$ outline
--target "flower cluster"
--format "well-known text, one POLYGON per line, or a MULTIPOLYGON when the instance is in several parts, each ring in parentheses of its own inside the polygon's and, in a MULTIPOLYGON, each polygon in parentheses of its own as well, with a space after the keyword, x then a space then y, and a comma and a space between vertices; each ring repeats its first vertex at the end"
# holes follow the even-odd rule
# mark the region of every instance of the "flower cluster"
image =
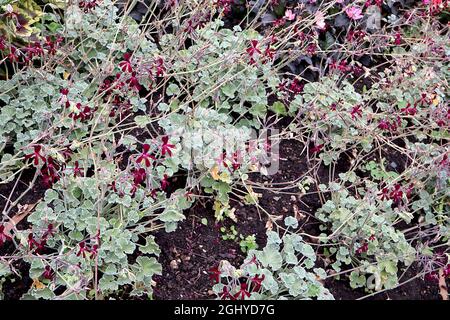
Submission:
POLYGON ((364 241, 361 246, 357 249, 356 250, 355 252, 358 254, 366 253, 368 251, 369 241, 373 241, 376 239, 375 236, 376 235, 371 235, 368 240, 368 241, 364 241))
POLYGON ((277 40, 275 36, 271 35, 268 39, 264 48, 264 50, 261 48, 262 44, 257 40, 250 40, 249 46, 246 51, 250 59, 249 62, 253 66, 259 58, 263 64, 271 62, 275 59, 275 55, 276 51, 275 52, 274 46, 277 40))
POLYGON ((81 258, 86 258, 87 256, 91 259, 95 259, 98 253, 99 244, 94 244, 90 247, 88 247, 85 241, 81 241, 78 245, 78 251, 76 255, 79 256, 83 257, 81 258))
POLYGON ((228 14, 230 13, 232 9, 232 5, 234 1, 235 0, 218 0, 215 2, 215 6, 216 6, 222 10, 224 14, 228 14))
MULTIPOLYGON (((158 149, 152 148, 150 144, 143 144, 141 152, 139 153, 134 162, 134 169, 131 169, 129 176, 131 176, 131 195, 134 196, 139 187, 144 185, 148 187, 152 197, 155 197, 158 190, 166 191, 170 184, 168 174, 163 174, 159 187, 152 186, 151 180, 146 178, 152 175, 148 171, 152 169, 156 164, 163 160, 173 156, 173 151, 176 146, 173 144, 169 143, 169 136, 162 136, 158 149)), ((123 190, 118 190, 118 184, 115 180, 110 186, 113 191, 118 193, 122 198, 125 194, 123 190)))
POLYGON ((83 10, 86 14, 87 13, 91 11, 97 7, 99 3, 97 2, 100 0, 80 0, 78 6, 79 4, 79 8, 83 10))
POLYGON ((27 241, 29 249, 29 250, 33 250, 37 253, 42 253, 47 243, 48 238, 54 236, 54 234, 58 231, 56 230, 53 224, 48 224, 47 228, 40 238, 40 240, 39 241, 35 239, 35 234, 31 232, 28 236, 27 241))
MULTIPOLYGON (((16 45, 8 43, 7 42, 4 37, 0 35, 0 53, 5 53, 9 62, 12 63, 17 63, 21 65, 28 66, 35 60, 39 60, 43 59, 46 55, 51 56, 55 55, 59 47, 60 47, 64 40, 63 36, 47 36, 44 40, 36 41, 27 44, 23 47, 19 47, 16 45)), ((5 60, 0 60, 0 65, 3 61, 5 60)))
MULTIPOLYGON (((67 146, 59 152, 61 153, 56 157, 62 161, 58 161, 52 156, 43 154, 43 150, 42 145, 35 145, 33 148, 33 152, 25 155, 24 160, 32 160, 33 166, 37 168, 40 176, 42 180, 42 186, 45 188, 51 188, 55 183, 59 181, 62 175, 63 175, 68 163, 71 159, 72 151, 67 146)), ((83 171, 79 165, 79 161, 75 161, 73 168, 69 170, 74 177, 79 177, 83 176, 83 171)))
POLYGON ((414 186, 413 184, 408 185, 405 189, 402 185, 398 183, 397 183, 390 189, 386 187, 381 190, 380 195, 381 200, 392 200, 394 204, 399 205, 401 205, 405 199, 404 196, 408 199, 411 197, 414 186))

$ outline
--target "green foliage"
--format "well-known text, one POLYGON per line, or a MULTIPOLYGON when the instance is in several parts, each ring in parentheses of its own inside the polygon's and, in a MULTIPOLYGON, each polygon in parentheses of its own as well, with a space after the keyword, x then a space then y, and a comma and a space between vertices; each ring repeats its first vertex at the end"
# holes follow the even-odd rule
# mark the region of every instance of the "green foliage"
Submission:
POLYGON ((256 242, 256 237, 253 233, 253 235, 243 236, 242 234, 238 237, 241 239, 239 243, 241 250, 245 253, 251 250, 254 250, 258 248, 258 246, 256 242))
MULTIPOLYGON (((219 265, 220 281, 213 288, 220 299, 226 291, 234 298, 267 299, 333 299, 323 283, 334 273, 349 280, 350 286, 376 292, 398 286, 400 274, 415 262, 432 260, 436 249, 449 242, 448 97, 448 35, 428 22, 401 28, 404 45, 390 46, 389 27, 373 37, 369 33, 358 41, 342 44, 332 29, 326 30, 325 41, 318 39, 317 26, 304 25, 299 32, 295 21, 314 21, 326 2, 294 8, 297 18, 283 21, 283 28, 262 27, 268 34, 258 33, 260 12, 252 23, 251 16, 262 8, 257 3, 244 28, 225 28, 225 15, 215 13, 225 9, 207 0, 178 2, 174 7, 152 12, 141 26, 128 15, 123 15, 111 0, 99 1, 95 8, 83 10, 77 1, 27 1, 0 0, 1 69, 0 94, 0 182, 14 186, 4 210, 0 226, 5 226, 26 193, 41 188, 48 189, 28 215, 26 228, 14 228, 0 240, 13 243, 14 253, 0 260, 0 299, 2 283, 17 272, 14 261, 23 260, 30 266, 29 276, 34 282, 22 299, 107 299, 121 292, 151 298, 155 275, 162 275, 155 230, 175 232, 197 198, 210 198, 216 222, 238 222, 242 217, 233 206, 236 199, 267 214, 268 219, 267 245, 259 250, 255 234, 240 234, 236 225, 221 228, 222 240, 234 240, 248 257, 238 270, 224 260, 219 265), (265 172, 258 162, 269 147, 255 138, 253 129, 282 128, 279 137, 295 140, 305 147, 292 150, 303 161, 295 181, 247 182, 251 172, 265 172), (322 234, 308 237, 298 229, 302 212, 284 218, 284 226, 277 223, 282 212, 268 212, 262 205, 260 190, 291 193, 297 189, 297 196, 317 195, 323 205, 315 212, 322 234), (376 50, 386 46, 385 53, 394 58, 376 67, 363 67, 356 52, 376 50), (31 169, 36 171, 27 191, 17 198, 14 192, 31 169), (331 59, 340 58, 346 72, 331 68, 331 59), (306 79, 309 71, 321 75, 317 82, 306 79), (24 24, 20 28, 11 17, 16 14, 24 24), (11 48, 22 50, 16 62, 11 48), (43 52, 27 55, 40 46, 43 52), (360 66, 362 74, 353 71, 360 66)), ((280 18, 287 12, 284 0, 279 6, 265 8, 280 18)), ((340 4, 323 11, 342 18, 345 14, 340 4)), ((200 220, 204 227, 211 227, 212 214, 200 220)))
MULTIPOLYGON (((314 298, 321 299, 333 299, 331 293, 323 286, 322 282, 327 277, 326 273, 323 269, 315 267, 316 257, 316 253, 312 246, 305 242, 302 237, 294 233, 285 234, 281 239, 277 233, 272 231, 267 231, 267 245, 261 250, 249 250, 247 258, 238 270, 225 261, 222 261, 219 267, 221 282, 213 286, 213 290, 220 297, 225 285, 228 287, 228 291, 234 294, 239 290, 238 279, 247 278, 247 287, 251 289, 255 287, 255 282, 252 278, 263 278, 260 288, 253 291, 248 299, 310 299, 314 298)), ((291 224, 288 219, 286 224, 291 224)))

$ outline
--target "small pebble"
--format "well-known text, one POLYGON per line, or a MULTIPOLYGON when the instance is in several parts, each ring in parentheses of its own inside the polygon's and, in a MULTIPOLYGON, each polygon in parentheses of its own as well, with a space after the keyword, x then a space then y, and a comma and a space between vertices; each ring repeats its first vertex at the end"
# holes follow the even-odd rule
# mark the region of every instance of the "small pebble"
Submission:
POLYGON ((176 260, 172 260, 170 263, 170 267, 175 270, 178 269, 178 264, 176 260))

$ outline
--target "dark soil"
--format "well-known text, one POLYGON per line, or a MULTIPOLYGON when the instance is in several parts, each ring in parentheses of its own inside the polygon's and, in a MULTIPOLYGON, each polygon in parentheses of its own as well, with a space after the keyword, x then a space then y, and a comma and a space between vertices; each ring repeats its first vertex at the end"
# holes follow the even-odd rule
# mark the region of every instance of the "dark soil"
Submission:
MULTIPOLYGON (((4 184, 0 184, 0 211, 4 209, 12 190, 13 192, 10 199, 13 203, 21 194, 27 190, 29 186, 33 179, 35 173, 35 169, 26 169, 23 173, 15 188, 14 187, 16 183, 16 178, 11 182, 4 184)), ((21 199, 18 204, 22 205, 28 204, 32 204, 36 203, 39 199, 43 197, 46 189, 42 188, 36 183, 21 199)), ((10 212, 10 216, 13 216, 17 211, 17 207, 13 207, 10 212)), ((1 255, 1 249, 0 252, 1 255)))
MULTIPOLYGON (((241 251, 237 242, 222 240, 219 226, 213 226, 214 213, 209 203, 205 206, 199 204, 189 210, 186 220, 180 224, 176 232, 168 234, 161 230, 156 236, 156 240, 162 250, 160 261, 163 267, 163 276, 155 279, 157 283, 154 293, 155 299, 211 299, 215 297, 211 292, 212 283, 208 275, 208 270, 218 265, 221 260, 227 260, 235 266, 240 266, 246 255, 241 251), (204 226, 200 221, 203 217, 208 219, 208 226, 204 226)), ((294 188, 281 190, 280 194, 253 186, 254 191, 262 194, 259 204, 271 214, 285 216, 289 215, 296 216, 300 221, 301 231, 315 235, 319 233, 319 223, 314 217, 314 213, 321 205, 320 200, 316 194, 312 194, 299 197, 298 189, 294 188)), ((311 165, 300 152, 304 148, 297 140, 282 140, 280 148, 280 167, 278 173, 271 176, 251 175, 251 181, 262 184, 267 187, 279 186, 278 183, 295 181, 303 176, 311 165)), ((427 282, 420 278, 416 278, 396 289, 377 294, 367 299, 380 300, 390 299, 395 300, 415 299, 426 300, 440 300, 438 285, 427 282)), ((238 217, 237 230, 244 235, 256 233, 257 242, 260 247, 264 247, 267 217, 265 213, 259 212, 256 206, 251 206, 235 203, 236 215, 238 217)), ((337 300, 354 300, 370 294, 361 290, 352 289, 349 285, 349 280, 345 278, 338 280, 331 278, 325 283, 337 300)), ((317 176, 318 184, 329 179, 327 167, 319 167, 317 176)), ((411 267, 404 275, 402 282, 412 278, 419 272, 418 267, 411 267)), ((345 163, 341 163, 337 171, 348 169, 345 163)))
POLYGON ((18 260, 13 263, 13 267, 21 274, 8 277, 6 279, 2 286, 4 298, 6 300, 19 300, 26 293, 27 293, 33 281, 29 276, 29 265, 22 260, 18 260))
MULTIPOLYGON (((218 265, 221 260, 227 260, 238 267, 243 262, 245 255, 241 252, 238 242, 230 240, 221 240, 220 225, 214 225, 214 214, 210 203, 205 206, 197 205, 188 211, 187 218, 174 233, 167 233, 162 230, 156 236, 156 241, 161 249, 160 262, 163 267, 163 275, 155 278, 157 285, 154 291, 154 299, 204 299, 213 298, 210 292, 212 284, 208 274, 208 270, 218 265), (209 221, 206 227, 201 222, 204 217, 209 221)), ((238 224, 237 231, 243 235, 257 233, 257 242, 260 246, 264 245, 264 224, 259 218, 256 210, 237 210, 236 215, 241 223, 238 224)))
MULTIPOLYGON (((7 277, 5 281, 2 285, 4 300, 18 300, 28 291, 31 285, 32 281, 29 276, 29 265, 22 260, 17 260, 12 263, 12 267, 19 273, 13 276, 7 277)), ((24 171, 16 187, 14 189, 15 180, 6 184, 0 185, 0 195, 4 196, 0 198, 0 211, 3 211, 7 203, 7 199, 10 195, 11 191, 14 190, 11 197, 11 201, 15 201, 21 194, 27 190, 34 176, 35 169, 30 169, 24 171)), ((34 204, 38 202, 43 196, 46 190, 38 185, 35 185, 25 194, 19 202, 18 205, 34 204)), ((13 242, 7 241, 0 248, 0 257, 13 254, 15 250, 15 246, 13 242)), ((18 229, 24 229, 28 227, 26 218, 16 225, 18 229)), ((17 212, 17 206, 12 208, 9 215, 14 216, 17 212)))

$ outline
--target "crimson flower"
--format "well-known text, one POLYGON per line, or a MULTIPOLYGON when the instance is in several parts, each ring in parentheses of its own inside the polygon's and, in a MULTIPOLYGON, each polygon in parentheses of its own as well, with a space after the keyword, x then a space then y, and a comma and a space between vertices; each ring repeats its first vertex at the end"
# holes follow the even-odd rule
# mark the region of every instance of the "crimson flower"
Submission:
POLYGON ((79 110, 78 114, 73 113, 73 112, 69 114, 69 118, 70 117, 74 120, 80 119, 83 123, 83 121, 91 119, 95 110, 94 108, 94 110, 87 106, 82 107, 81 103, 77 103, 75 107, 79 110))
POLYGON ((59 167, 59 166, 51 156, 50 156, 46 158, 47 165, 47 169, 54 172, 58 171, 59 167))
POLYGON ((257 54, 261 54, 261 52, 257 47, 259 42, 257 41, 259 40, 251 40, 250 43, 250 48, 249 48, 246 50, 248 54, 252 57, 257 53, 257 54))
POLYGON ((350 112, 351 116, 353 120, 356 118, 356 115, 360 117, 362 117, 362 111, 360 105, 355 105, 357 106, 354 106, 350 112))
POLYGON ((53 280, 55 272, 54 274, 54 272, 50 266, 46 266, 44 271, 42 275, 42 277, 49 280, 53 280))
POLYGON ((420 104, 421 106, 425 106, 430 104, 431 103, 429 98, 428 98, 426 93, 422 93, 421 96, 421 97, 416 103, 420 104))
POLYGON ((331 59, 330 63, 329 64, 329 68, 330 70, 334 70, 338 68, 338 65, 339 67, 338 61, 334 60, 336 59, 331 59))
POLYGON ((171 158, 172 155, 172 151, 171 149, 175 148, 175 145, 167 143, 169 138, 168 136, 163 136, 162 138, 162 142, 163 142, 161 147, 161 151, 163 156, 167 153, 171 158))
POLYGON ((210 269, 209 270, 210 275, 209 276, 210 280, 212 280, 216 283, 219 283, 220 281, 221 271, 217 268, 219 267, 214 267, 210 269))
POLYGON ((119 90, 123 88, 125 86, 125 82, 124 81, 120 81, 121 79, 121 75, 122 77, 121 73, 117 73, 115 77, 115 89, 119 90))
POLYGON ((56 48, 61 44, 64 39, 63 37, 59 36, 57 36, 55 40, 52 40, 51 37, 47 36, 45 41, 44 46, 48 51, 49 54, 52 55, 56 54, 56 48))
POLYGON ((442 159, 439 163, 439 165, 444 167, 448 165, 449 163, 448 155, 446 154, 445 153, 442 159))
POLYGON ((254 264, 258 265, 258 261, 255 255, 253 255, 252 259, 247 263, 250 264, 254 264))
POLYGON ((365 37, 366 33, 364 31, 360 30, 350 30, 347 34, 346 38, 349 42, 353 42, 354 41, 359 40, 365 37))
POLYGON ((382 119, 383 120, 380 120, 378 124, 378 128, 382 130, 389 130, 391 127, 390 123, 386 120, 382 119))
POLYGON ((311 153, 320 153, 320 152, 324 146, 324 144, 318 144, 320 145, 316 145, 312 148, 311 149, 311 153))
POLYGON ((55 232, 53 224, 49 224, 47 227, 47 229, 44 233, 42 237, 43 239, 47 239, 49 235, 50 236, 53 236, 55 232))
POLYGON ((158 57, 155 62, 156 74, 159 78, 159 76, 163 76, 166 70, 166 69, 164 65, 164 61, 162 57, 158 57))
POLYGON ((376 3, 374 4, 380 7, 382 6, 383 0, 367 0, 365 4, 363 5, 366 7, 368 7, 374 3, 372 2, 376 3))
POLYGON ((113 82, 109 79, 104 79, 104 80, 99 89, 100 92, 104 93, 105 98, 107 98, 110 94, 113 86, 113 82))
POLYGON ((229 299, 232 300, 236 300, 236 299, 230 292, 227 286, 224 286, 222 292, 220 294, 220 298, 223 300, 229 299))
POLYGON ((223 9, 223 13, 225 14, 229 14, 227 13, 231 12, 231 6, 233 2, 233 0, 217 0, 215 5, 223 9))
POLYGON ((5 40, 3 36, 0 36, 0 51, 2 51, 6 49, 6 45, 5 40))
POLYGON ((300 83, 300 82, 296 77, 291 83, 289 87, 289 88, 294 94, 298 94, 302 92, 304 88, 304 84, 300 83))
POLYGON ((262 275, 260 278, 259 275, 255 275, 254 277, 250 278, 251 281, 253 285, 253 292, 257 291, 261 288, 262 282, 265 278, 265 275, 262 275))
POLYGON ((345 60, 341 60, 338 66, 336 67, 342 72, 346 72, 350 71, 351 67, 348 66, 346 61, 345 60))
POLYGON ((0 246, 2 246, 4 242, 9 241, 7 240, 12 240, 12 238, 4 232, 5 227, 3 226, 5 225, 1 225, 0 228, 0 246))
POLYGON ((388 188, 383 188, 380 195, 381 195, 381 200, 385 200, 389 199, 389 192, 388 188))
POLYGON ((145 169, 141 168, 137 170, 135 170, 133 171, 134 183, 135 185, 139 185, 143 182, 144 182, 146 177, 146 173, 145 169))
POLYGON ((233 153, 232 158, 232 166, 234 171, 238 170, 241 166, 240 162, 239 161, 239 157, 238 152, 234 152, 236 153, 233 153))
POLYGON ((277 44, 275 43, 279 40, 278 39, 274 34, 272 34, 269 39, 270 41, 269 43, 272 45, 277 44))
POLYGON ((119 66, 122 71, 125 72, 131 73, 132 71, 132 65, 130 59, 131 61, 132 54, 127 52, 127 53, 124 54, 123 58, 124 60, 119 63, 119 66))
POLYGON ((42 167, 40 171, 42 178, 44 186, 49 187, 50 187, 56 182, 59 180, 58 169, 59 171, 59 166, 54 160, 52 157, 47 157, 46 161, 46 165, 42 167))
POLYGON ((400 117, 397 117, 397 119, 392 121, 392 123, 390 123, 390 130, 392 131, 396 131, 399 126, 401 126, 401 121, 400 117))
POLYGON ((400 33, 398 31, 395 35, 394 40, 395 45, 400 45, 402 41, 402 38, 400 33))
POLYGON ((15 62, 19 62, 19 58, 21 54, 20 50, 18 50, 14 47, 10 47, 10 53, 8 54, 8 58, 11 63, 15 62))
POLYGON ((265 59, 266 57, 269 61, 273 61, 275 57, 275 50, 269 45, 268 45, 265 50, 264 53, 265 59))
POLYGON ((32 233, 31 232, 28 236, 27 242, 29 247, 31 248, 29 249, 33 249, 34 245, 37 243, 32 233))
POLYGON ((134 72, 133 71, 130 77, 127 81, 128 85, 132 88, 133 88, 137 91, 139 91, 141 90, 141 86, 137 77, 136 73, 134 72))
POLYGON ((79 177, 83 176, 83 171, 79 166, 79 162, 77 161, 75 161, 73 171, 73 177, 74 177, 81 176, 79 177))
POLYGON ((30 60, 37 56, 42 56, 44 53, 44 51, 40 43, 38 42, 34 42, 34 43, 23 49, 25 50, 27 55, 27 59, 30 60))
MULTIPOLYGON (((270 153, 272 149, 272 144, 271 140, 267 139, 265 139, 263 143, 263 147, 264 151, 267 151, 265 152, 270 153)), ((252 151, 255 149, 251 148, 254 146, 253 145, 250 145, 247 151, 252 151)))
POLYGON ((36 167, 39 163, 39 159, 40 160, 45 163, 46 161, 45 157, 40 153, 42 149, 42 147, 41 145, 38 145, 34 146, 34 151, 32 154, 26 155, 25 156, 25 160, 31 159, 35 159, 33 161, 33 163, 36 167))
POLYGON ((90 251, 91 254, 90 258, 93 259, 97 256, 98 252, 98 245, 93 245, 90 251))
POLYGON ((287 84, 285 80, 284 80, 280 82, 277 87, 279 91, 284 92, 288 91, 287 90, 286 86, 287 84))
POLYGON ((114 181, 110 183, 109 186, 110 187, 112 191, 117 192, 116 181, 114 181))
POLYGON ((63 156, 66 161, 71 159, 72 153, 72 149, 71 151, 69 147, 67 147, 61 151, 62 156, 63 156))
POLYGON ((144 161, 147 168, 148 167, 152 164, 151 163, 150 159, 155 160, 157 159, 152 155, 149 153, 150 147, 148 144, 144 144, 143 147, 143 151, 137 159, 136 162, 138 163, 142 163, 140 162, 144 161))
POLYGON ((390 198, 396 203, 398 204, 399 203, 402 201, 403 193, 403 192, 401 189, 401 188, 400 184, 396 184, 390 194, 390 198))
POLYGON ((193 197, 192 199, 192 196, 194 193, 190 191, 189 191, 185 193, 184 196, 188 201, 192 201, 193 197))
POLYGON ((450 277, 450 264, 447 264, 445 269, 444 269, 443 273, 445 277, 450 277))
POLYGON ((283 26, 286 22, 286 19, 283 17, 276 19, 273 21, 273 25, 275 29, 276 28, 283 26))
POLYGON ((239 291, 233 296, 237 299, 239 299, 240 296, 240 299, 244 300, 246 296, 247 297, 250 297, 251 295, 251 294, 247 289, 247 283, 241 283, 239 291))
POLYGON ((52 173, 51 173, 46 172, 42 173, 42 185, 47 188, 50 188, 59 178, 56 174, 52 173))
POLYGON ((414 189, 414 185, 412 182, 406 189, 406 197, 409 199, 411 196, 414 189))
POLYGON ((87 13, 92 10, 98 5, 97 0, 83 0, 79 2, 79 7, 81 10, 82 8, 84 12, 87 13))
POLYGON ((401 109, 401 112, 405 113, 405 114, 414 116, 417 112, 417 110, 415 106, 413 107, 408 103, 406 107, 401 109))
POLYGON ((31 250, 36 247, 36 251, 38 252, 45 248, 46 242, 46 239, 41 239, 41 242, 36 241, 34 238, 33 233, 30 233, 28 236, 27 242, 30 249, 31 250))
POLYGON ((356 251, 357 254, 361 254, 367 252, 368 250, 368 243, 366 242, 364 242, 361 247, 359 247, 356 251))
POLYGON ((318 46, 314 43, 310 43, 307 47, 306 52, 307 50, 307 52, 310 56, 314 56, 317 52, 318 46))
POLYGON ((162 190, 166 190, 166 189, 169 185, 170 184, 168 180, 168 175, 166 174, 164 174, 163 179, 161 181, 161 188, 162 190))
POLYGON ((90 252, 89 248, 86 247, 86 245, 85 241, 83 241, 79 243, 79 250, 77 254, 77 256, 82 256, 84 258, 86 257, 86 253, 89 253, 90 252))

